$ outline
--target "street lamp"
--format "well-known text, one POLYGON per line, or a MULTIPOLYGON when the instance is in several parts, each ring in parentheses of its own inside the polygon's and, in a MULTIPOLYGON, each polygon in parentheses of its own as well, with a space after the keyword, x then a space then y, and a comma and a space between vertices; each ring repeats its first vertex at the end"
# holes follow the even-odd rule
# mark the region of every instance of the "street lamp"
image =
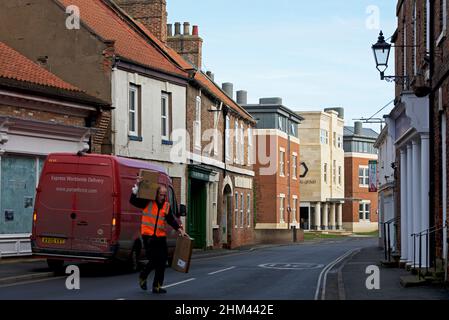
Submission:
MULTIPOLYGON (((392 45, 386 42, 382 31, 381 30, 378 38, 378 42, 376 44, 372 45, 372 49, 374 54, 376 65, 377 70, 380 72, 380 76, 381 80, 385 80, 389 82, 395 82, 399 84, 401 83, 403 84, 408 83, 410 77, 406 76, 385 76, 385 72, 388 67, 388 62, 390 55, 392 45)), ((402 46, 405 47, 407 46, 402 46)))
POLYGON ((376 67, 380 73, 381 77, 381 80, 384 80, 384 73, 388 67, 388 62, 390 54, 391 48, 391 44, 390 44, 386 42, 382 31, 380 31, 378 42, 372 46, 372 51, 373 49, 376 65, 376 67))

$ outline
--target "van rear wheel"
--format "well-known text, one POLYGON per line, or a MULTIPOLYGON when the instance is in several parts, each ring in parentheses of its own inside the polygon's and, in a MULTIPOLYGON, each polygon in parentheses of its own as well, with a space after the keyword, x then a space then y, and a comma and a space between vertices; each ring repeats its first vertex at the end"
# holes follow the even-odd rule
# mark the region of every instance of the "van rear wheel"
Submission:
POLYGON ((64 261, 63 260, 47 259, 47 264, 50 270, 56 273, 56 274, 60 274, 64 273, 64 268, 63 270, 64 265, 64 261))

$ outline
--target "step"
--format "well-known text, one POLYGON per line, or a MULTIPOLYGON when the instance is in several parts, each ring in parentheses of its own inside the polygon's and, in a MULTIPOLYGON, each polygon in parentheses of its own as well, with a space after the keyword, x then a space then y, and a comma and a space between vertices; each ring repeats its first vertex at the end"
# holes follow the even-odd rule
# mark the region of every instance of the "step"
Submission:
POLYGON ((398 268, 399 266, 398 262, 396 261, 392 261, 382 260, 381 262, 381 266, 385 268, 398 268))
POLYGON ((413 276, 406 276, 400 277, 400 284, 404 287, 406 288, 411 287, 417 287, 426 285, 427 283, 426 279, 423 277, 422 276, 420 280, 418 277, 419 276, 415 276, 411 275, 413 276))

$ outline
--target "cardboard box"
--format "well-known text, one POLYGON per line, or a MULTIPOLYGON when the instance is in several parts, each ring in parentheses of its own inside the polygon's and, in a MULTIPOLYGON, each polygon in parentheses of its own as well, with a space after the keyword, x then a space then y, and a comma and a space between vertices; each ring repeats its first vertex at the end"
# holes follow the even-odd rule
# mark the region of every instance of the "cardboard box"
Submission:
POLYGON ((172 264, 172 268, 176 271, 183 273, 188 273, 190 268, 191 259, 193 247, 193 239, 186 237, 181 237, 179 236, 177 240, 176 247, 174 255, 172 264))
POLYGON ((161 175, 157 172, 146 170, 141 170, 140 173, 141 178, 142 176, 142 181, 140 182, 137 197, 141 199, 152 200, 156 200, 156 197, 157 191, 160 185, 159 184, 159 175, 161 175))

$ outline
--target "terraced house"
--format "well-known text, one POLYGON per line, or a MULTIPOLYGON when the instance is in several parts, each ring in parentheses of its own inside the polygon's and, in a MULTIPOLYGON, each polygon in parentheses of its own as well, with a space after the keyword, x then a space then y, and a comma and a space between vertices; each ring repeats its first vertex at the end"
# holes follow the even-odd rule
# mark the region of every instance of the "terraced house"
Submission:
POLYGON ((0 42, 0 189, 0 252, 4 256, 26 255, 31 253, 30 239, 33 217, 33 207, 39 178, 46 156, 52 152, 68 152, 75 153, 81 151, 88 152, 99 149, 104 132, 99 121, 103 111, 108 112, 110 106, 101 100, 90 96, 75 86, 64 81, 35 62, 30 60, 4 43, 0 42))
POLYGON ((174 182, 174 190, 168 190, 176 194, 182 203, 188 203, 189 213, 186 223, 190 234, 195 238, 197 247, 233 247, 253 242, 253 166, 251 161, 253 118, 233 100, 232 92, 223 89, 214 82, 212 74, 208 75, 201 70, 202 39, 198 36, 198 27, 184 23, 182 35, 180 23, 175 24, 175 33, 167 23, 166 2, 162 1, 122 1, 82 0, 46 0, 15 4, 0 3, 1 16, 8 24, 22 26, 15 33, 5 34, 5 41, 33 61, 46 57, 44 67, 96 97, 104 100, 113 106, 113 112, 103 114, 101 121, 105 133, 97 152, 144 160, 164 166, 174 182), (54 44, 50 49, 43 44, 50 42, 54 44), (27 28, 30 22, 37 28, 27 28), (79 28, 76 23, 79 17, 79 28))
POLYGON ((119 0, 118 4, 122 9, 135 19, 140 30, 148 41, 156 42, 168 57, 189 73, 186 103, 186 161, 187 199, 189 204, 188 231, 195 240, 196 247, 223 247, 230 248, 254 242, 253 180, 254 176, 253 165, 253 129, 256 121, 234 100, 233 84, 229 83, 218 86, 214 81, 214 75, 210 72, 205 73, 201 69, 203 40, 199 35, 198 25, 191 28, 190 22, 167 24, 166 0, 133 1, 119 0))

